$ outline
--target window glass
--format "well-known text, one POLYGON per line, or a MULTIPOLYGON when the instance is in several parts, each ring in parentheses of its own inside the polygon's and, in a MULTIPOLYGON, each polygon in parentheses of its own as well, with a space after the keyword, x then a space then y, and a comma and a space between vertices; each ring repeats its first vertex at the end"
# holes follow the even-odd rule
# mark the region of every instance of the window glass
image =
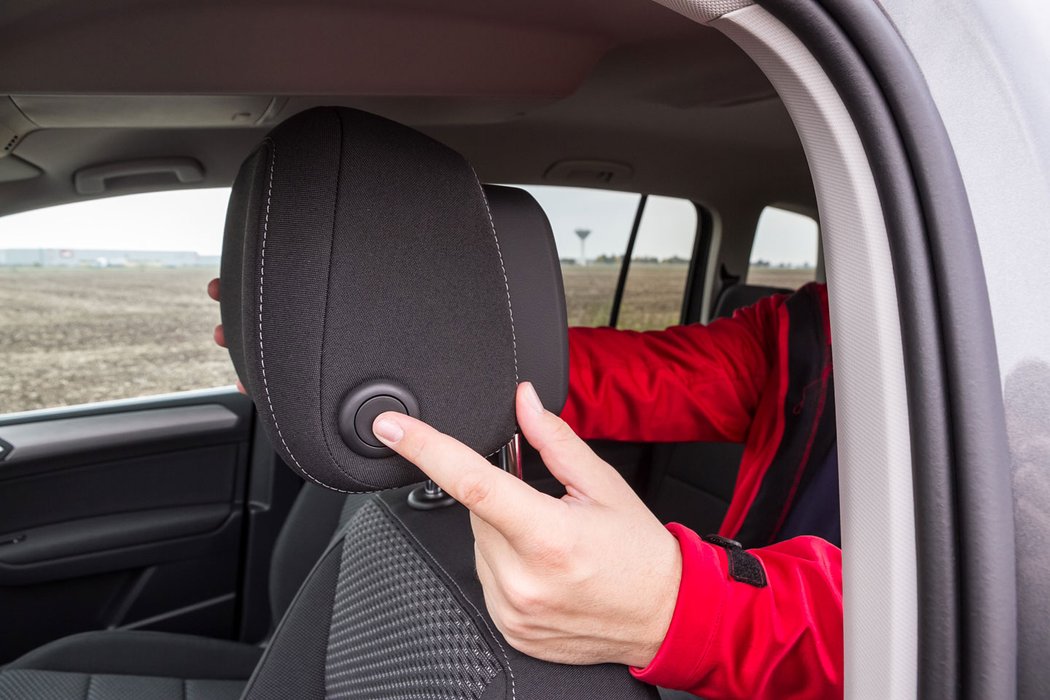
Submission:
POLYGON ((64 205, 0 218, 0 413, 133 397, 231 384, 235 378, 227 353, 212 342, 212 329, 219 321, 219 306, 205 295, 206 282, 217 276, 228 189, 141 194, 64 205))
POLYGON ((561 261, 569 326, 599 326, 608 325, 620 268, 640 198, 638 194, 569 187, 543 186, 525 186, 543 208, 550 221, 561 261))
POLYGON ((683 299, 697 230, 698 220, 696 206, 691 201, 663 196, 648 196, 644 209, 631 259, 616 327, 637 330, 661 329, 680 323, 683 299))
POLYGON ((816 265, 819 241, 819 228, 817 222, 809 216, 770 206, 765 208, 760 216, 752 248, 746 282, 752 284, 796 289, 816 279, 816 265))

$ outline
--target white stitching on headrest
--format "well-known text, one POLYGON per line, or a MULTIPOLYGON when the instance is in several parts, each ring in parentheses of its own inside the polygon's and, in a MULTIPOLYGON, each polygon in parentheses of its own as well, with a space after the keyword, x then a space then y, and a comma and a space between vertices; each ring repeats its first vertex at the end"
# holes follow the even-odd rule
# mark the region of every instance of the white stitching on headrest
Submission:
MULTIPOLYGON (((328 484, 309 473, 299 462, 292 452, 283 435, 278 423, 269 390, 265 366, 263 332, 263 312, 265 269, 265 256, 276 159, 276 147, 272 140, 266 139, 270 146, 271 155, 268 173, 266 204, 264 216, 260 258, 258 321, 258 334, 260 365, 264 391, 274 427, 283 447, 296 468, 306 477, 324 488, 344 494, 363 494, 389 490, 396 487, 383 488, 366 491, 355 491, 337 488, 328 484)), ((504 281, 511 329, 515 379, 515 385, 519 380, 516 336, 509 284, 499 241, 487 197, 473 167, 472 171, 484 203, 502 272, 504 281)), ((498 448, 486 457, 496 454, 502 448, 498 448)))
POLYGON ((266 247, 276 155, 276 148, 274 143, 268 140, 270 145, 271 155, 269 169, 260 258, 259 296, 258 317, 258 333, 260 364, 264 391, 275 429, 284 448, 297 469, 308 478, 318 484, 328 489, 342 493, 368 493, 351 491, 337 488, 323 482, 312 475, 301 465, 286 442, 277 420, 268 387, 264 357, 263 328, 263 301, 265 274, 265 259, 266 247))
POLYGON ((491 232, 496 244, 496 249, 502 272, 506 293, 507 303, 510 321, 512 340, 512 346, 514 363, 515 385, 519 383, 519 376, 516 335, 508 276, 506 271, 499 241, 488 200, 477 174, 471 166, 472 172, 486 209, 491 232))

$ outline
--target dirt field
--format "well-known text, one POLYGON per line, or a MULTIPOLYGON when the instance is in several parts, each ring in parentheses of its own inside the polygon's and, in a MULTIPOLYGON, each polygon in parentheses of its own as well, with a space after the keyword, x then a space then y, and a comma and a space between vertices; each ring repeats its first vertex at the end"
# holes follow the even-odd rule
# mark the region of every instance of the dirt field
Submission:
POLYGON ((216 273, 209 269, 0 269, 0 413, 192 389, 233 383, 234 376, 227 354, 211 342, 212 329, 219 321, 219 306, 205 296, 205 285, 216 273))
MULTIPOLYGON (((205 296, 205 284, 217 273, 210 269, 98 269, 0 268, 0 413, 139 396, 224 385, 235 381, 226 353, 211 342, 212 329, 219 321, 218 305, 205 296)), ((686 265, 636 265, 629 275, 619 327, 639 329, 662 327, 675 323, 679 317, 686 265)), ((567 266, 564 270, 570 325, 599 325, 606 324, 618 273, 615 266, 567 266)), ((793 270, 755 269, 750 282, 778 286, 797 286, 813 275, 793 270)))
POLYGON ((796 289, 814 280, 814 272, 813 268, 797 269, 755 268, 750 268, 747 280, 747 284, 769 286, 796 289))

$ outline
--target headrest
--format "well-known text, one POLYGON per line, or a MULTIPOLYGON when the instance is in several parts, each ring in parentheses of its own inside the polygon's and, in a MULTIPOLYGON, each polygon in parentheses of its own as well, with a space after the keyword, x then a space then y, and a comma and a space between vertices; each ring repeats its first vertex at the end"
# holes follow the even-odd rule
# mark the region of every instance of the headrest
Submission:
POLYGON ((413 414, 487 456, 500 449, 515 433, 514 395, 518 381, 532 381, 548 409, 561 410, 567 390, 567 341, 564 296, 557 255, 547 218, 530 194, 513 188, 482 187, 470 165, 453 150, 409 128, 363 112, 341 108, 317 108, 296 115, 274 129, 244 162, 233 186, 227 216, 222 259, 222 319, 229 351, 240 379, 254 401, 273 446, 291 467, 323 486, 343 492, 398 487, 423 479, 422 472, 381 445, 371 432, 371 419, 386 409, 413 414))

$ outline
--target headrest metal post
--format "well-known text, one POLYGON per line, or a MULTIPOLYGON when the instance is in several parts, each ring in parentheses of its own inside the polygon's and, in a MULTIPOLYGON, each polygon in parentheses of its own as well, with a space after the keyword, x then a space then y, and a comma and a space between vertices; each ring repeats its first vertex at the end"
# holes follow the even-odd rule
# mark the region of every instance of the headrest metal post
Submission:
MULTIPOLYGON (((417 487, 410 492, 407 499, 410 506, 419 510, 429 510, 446 507, 455 503, 454 499, 443 491, 441 487, 432 480, 428 480, 422 485, 417 487)), ((515 433, 512 439, 501 447, 494 457, 494 465, 518 478, 522 478, 521 451, 521 442, 520 433, 515 433)))
POLYGON ((522 475, 521 452, 521 442, 520 433, 515 433, 512 439, 500 448, 498 455, 498 466, 503 470, 521 479, 522 475))

